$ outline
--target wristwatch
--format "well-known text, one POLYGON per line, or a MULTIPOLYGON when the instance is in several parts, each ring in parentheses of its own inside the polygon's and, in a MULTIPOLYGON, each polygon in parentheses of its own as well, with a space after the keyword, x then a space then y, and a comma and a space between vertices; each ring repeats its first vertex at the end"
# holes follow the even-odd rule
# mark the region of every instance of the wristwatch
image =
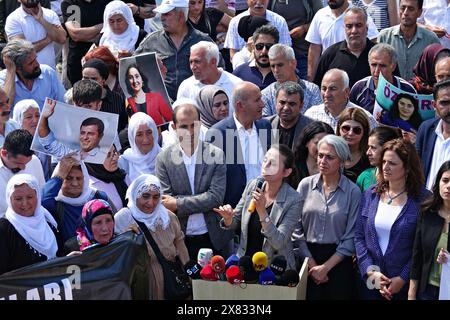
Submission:
POLYGON ((260 220, 260 222, 270 223, 269 222, 271 221, 269 216, 265 216, 267 217, 263 220, 260 220))

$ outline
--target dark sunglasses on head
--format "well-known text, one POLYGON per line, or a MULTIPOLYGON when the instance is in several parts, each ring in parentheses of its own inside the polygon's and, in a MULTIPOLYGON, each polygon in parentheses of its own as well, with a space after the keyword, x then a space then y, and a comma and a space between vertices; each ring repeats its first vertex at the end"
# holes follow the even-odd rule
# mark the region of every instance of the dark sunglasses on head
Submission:
POLYGON ((259 51, 263 50, 264 46, 268 51, 274 44, 272 43, 257 43, 259 44, 255 44, 256 51, 257 50, 259 51))
POLYGON ((352 130, 354 134, 358 135, 362 133, 362 128, 360 127, 352 127, 349 125, 344 125, 339 128, 341 129, 343 133, 347 133, 351 130, 352 130))

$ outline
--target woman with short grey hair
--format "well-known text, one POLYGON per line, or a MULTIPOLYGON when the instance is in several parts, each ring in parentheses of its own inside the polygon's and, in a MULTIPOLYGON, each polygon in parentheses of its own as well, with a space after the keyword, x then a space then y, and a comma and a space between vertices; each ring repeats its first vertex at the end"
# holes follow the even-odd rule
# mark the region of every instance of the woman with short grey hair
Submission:
POLYGON ((357 186, 342 174, 345 163, 350 157, 350 151, 346 142, 342 137, 327 135, 318 142, 318 160, 319 173, 305 178, 300 183, 297 189, 300 195, 300 218, 293 236, 295 251, 297 258, 302 259, 308 257, 309 274, 310 278, 307 286, 307 300, 351 299, 354 279, 351 256, 355 253, 354 238, 354 233, 361 193, 357 186))

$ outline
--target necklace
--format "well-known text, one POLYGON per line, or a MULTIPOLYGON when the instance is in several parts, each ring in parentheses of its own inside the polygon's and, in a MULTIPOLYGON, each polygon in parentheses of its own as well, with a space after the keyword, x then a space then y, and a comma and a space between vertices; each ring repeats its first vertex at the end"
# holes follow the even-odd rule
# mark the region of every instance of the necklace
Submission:
POLYGON ((407 189, 404 190, 393 197, 391 197, 389 191, 386 192, 388 197, 389 197, 389 199, 387 203, 389 206, 393 201, 394 200, 407 191, 405 190, 407 189))

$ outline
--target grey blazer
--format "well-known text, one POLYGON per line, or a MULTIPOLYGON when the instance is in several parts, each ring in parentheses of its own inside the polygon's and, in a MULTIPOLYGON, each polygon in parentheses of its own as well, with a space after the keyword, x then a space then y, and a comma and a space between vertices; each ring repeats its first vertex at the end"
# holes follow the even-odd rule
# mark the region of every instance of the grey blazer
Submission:
POLYGON ((194 195, 192 191, 180 148, 178 143, 171 146, 159 153, 156 160, 156 174, 160 181, 163 190, 163 194, 171 195, 177 199, 177 210, 176 215, 178 216, 183 232, 186 233, 187 224, 189 216, 194 213, 203 213, 205 218, 210 238, 215 250, 220 250, 226 246, 232 238, 233 234, 231 231, 224 230, 219 226, 220 216, 212 210, 222 205, 226 186, 226 167, 223 151, 209 143, 200 141, 198 147, 194 181, 195 191, 194 195))
MULTIPOLYGON (((271 221, 267 230, 261 231, 265 238, 261 250, 267 254, 270 263, 274 256, 279 255, 284 255, 287 261, 288 269, 296 270, 294 253, 293 252, 293 245, 291 239, 292 234, 299 219, 300 205, 300 196, 289 184, 283 183, 274 202, 270 216, 271 221)), ((231 224, 227 229, 236 230, 241 228, 241 235, 239 247, 237 253, 240 258, 245 254, 247 244, 248 226, 251 214, 257 214, 256 211, 253 213, 248 213, 247 209, 252 198, 251 194, 254 191, 257 179, 253 179, 246 187, 242 197, 235 209, 236 213, 231 224)), ((223 218, 220 225, 224 227, 223 218)))
MULTIPOLYGON (((298 142, 299 137, 305 126, 314 121, 314 120, 302 114, 299 114, 299 118, 296 124, 292 146, 288 146, 295 152, 295 148, 298 142)), ((279 141, 279 132, 277 131, 280 121, 280 119, 278 115, 274 115, 266 118, 271 124, 273 130, 272 131, 273 135, 272 139, 272 143, 275 143, 279 141)))

